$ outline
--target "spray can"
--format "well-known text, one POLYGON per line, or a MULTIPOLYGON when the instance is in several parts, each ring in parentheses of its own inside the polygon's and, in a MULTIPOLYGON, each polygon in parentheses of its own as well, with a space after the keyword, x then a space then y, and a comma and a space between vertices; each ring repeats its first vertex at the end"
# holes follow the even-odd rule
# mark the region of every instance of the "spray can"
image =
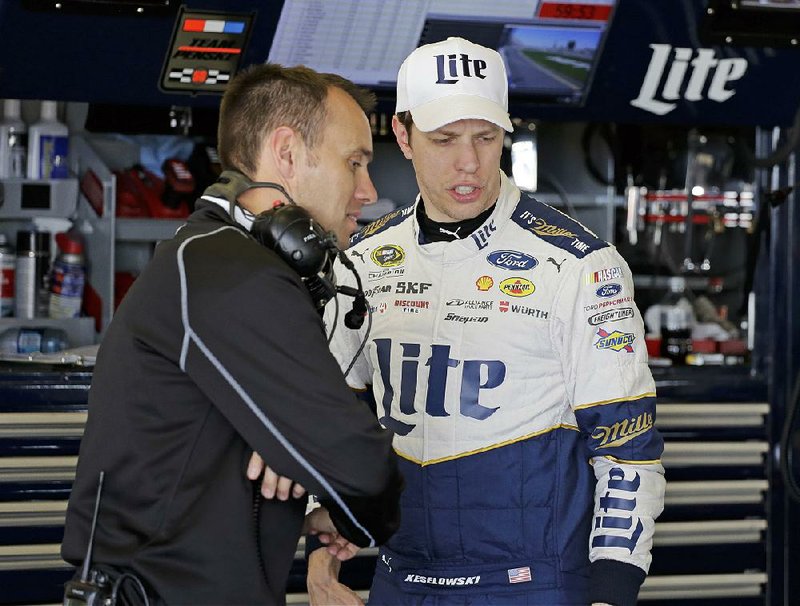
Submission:
POLYGON ((15 292, 14 308, 16 317, 26 319, 37 317, 42 312, 40 303, 42 286, 49 262, 49 233, 32 230, 21 230, 17 232, 16 253, 15 292))
POLYGON ((15 178, 24 178, 26 174, 27 134, 27 127, 20 117, 20 100, 7 98, 4 102, 4 117, 0 125, 0 179, 15 178))
POLYGON ((60 252, 54 261, 50 277, 49 318, 74 318, 80 316, 85 278, 83 243, 74 233, 64 232, 55 236, 57 246, 60 252))
POLYGON ((14 312, 15 280, 16 258, 8 242, 5 234, 0 234, 0 316, 5 317, 12 316, 14 312))
POLYGON ((28 153, 27 176, 31 179, 63 179, 69 176, 67 160, 69 140, 67 126, 57 120, 57 103, 53 101, 41 101, 41 119, 30 126, 28 140, 28 153))

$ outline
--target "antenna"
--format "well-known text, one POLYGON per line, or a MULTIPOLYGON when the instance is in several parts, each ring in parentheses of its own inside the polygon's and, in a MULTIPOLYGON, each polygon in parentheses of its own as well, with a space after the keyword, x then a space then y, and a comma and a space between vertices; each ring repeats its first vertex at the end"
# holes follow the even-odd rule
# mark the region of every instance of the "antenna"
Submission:
POLYGON ((81 571, 80 581, 86 583, 89 579, 89 574, 91 563, 94 541, 96 527, 104 478, 104 471, 100 471, 96 498, 86 555, 84 559, 81 571))
POLYGON ((72 579, 65 584, 63 606, 102 606, 115 603, 112 597, 112 588, 105 574, 91 568, 95 534, 104 479, 105 471, 100 471, 97 491, 86 555, 82 563, 79 580, 72 579))

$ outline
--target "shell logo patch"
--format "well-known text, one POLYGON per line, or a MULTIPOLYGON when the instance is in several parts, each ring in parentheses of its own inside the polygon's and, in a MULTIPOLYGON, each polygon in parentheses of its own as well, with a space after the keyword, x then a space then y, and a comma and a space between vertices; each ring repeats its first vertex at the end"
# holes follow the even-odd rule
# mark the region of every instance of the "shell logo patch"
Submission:
POLYGON ((476 280, 476 285, 479 291, 487 291, 494 285, 494 280, 489 276, 485 275, 480 277, 476 280))
POLYGON ((405 255, 404 250, 399 246, 390 244, 378 247, 371 253, 370 257, 375 264, 381 267, 396 267, 403 264, 405 259, 405 255))
POLYGON ((535 285, 531 281, 524 278, 516 277, 511 277, 500 282, 499 287, 501 291, 510 296, 515 297, 523 297, 528 296, 535 291, 535 285))

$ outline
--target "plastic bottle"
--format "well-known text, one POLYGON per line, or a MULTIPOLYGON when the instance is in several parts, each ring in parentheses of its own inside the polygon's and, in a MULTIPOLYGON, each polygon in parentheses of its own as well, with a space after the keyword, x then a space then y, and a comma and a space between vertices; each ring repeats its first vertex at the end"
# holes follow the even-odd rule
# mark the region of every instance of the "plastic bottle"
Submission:
POLYGON ((20 100, 7 98, 4 102, 4 116, 0 126, 0 179, 15 178, 24 178, 26 175, 27 127, 20 117, 20 100))
POLYGON ((669 286, 669 291, 661 304, 661 320, 660 324, 661 340, 660 352, 661 356, 672 360, 674 364, 685 364, 687 354, 692 353, 692 342, 691 335, 694 318, 693 308, 686 295, 685 289, 686 285, 685 278, 680 276, 670 277, 669 286))
POLYGON ((16 257, 11 247, 8 243, 7 238, 5 234, 0 233, 0 316, 6 317, 14 315, 15 280, 16 262, 16 257))
POLYGON ((57 103, 53 101, 41 101, 41 119, 30 126, 28 140, 28 152, 27 175, 29 179, 60 179, 69 177, 67 159, 69 142, 67 126, 57 120, 57 103))
POLYGON ((53 264, 50 279, 49 318, 74 318, 80 316, 85 282, 85 273, 83 249, 83 243, 76 233, 64 232, 55 235, 56 243, 60 251, 53 264))
POLYGON ((0 333, 0 352, 8 354, 52 353, 64 350, 68 347, 67 335, 63 330, 55 328, 22 327, 20 328, 10 328, 0 333))

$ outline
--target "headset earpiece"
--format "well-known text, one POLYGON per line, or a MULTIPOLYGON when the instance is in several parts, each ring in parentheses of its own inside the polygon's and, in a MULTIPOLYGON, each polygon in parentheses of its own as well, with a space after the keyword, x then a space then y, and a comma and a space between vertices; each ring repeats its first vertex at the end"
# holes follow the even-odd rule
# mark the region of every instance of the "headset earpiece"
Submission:
POLYGON ((316 275, 325 269, 326 264, 330 264, 335 249, 335 236, 324 231, 314 220, 306 210, 299 206, 282 204, 256 215, 251 228, 251 233, 255 239, 263 245, 275 251, 303 278, 309 278, 316 275))
MULTIPOLYGON (((220 176, 219 180, 204 191, 204 195, 219 197, 229 201, 231 218, 234 218, 234 210, 242 193, 252 188, 270 188, 280 191, 291 204, 284 204, 279 202, 272 208, 255 215, 250 231, 253 238, 262 245, 276 252, 302 279, 309 291, 316 306, 320 311, 330 299, 336 296, 337 290, 332 264, 338 253, 336 234, 324 230, 303 207, 296 205, 287 191, 280 184, 269 182, 254 182, 238 171, 226 170, 220 176)), ((367 311, 367 305, 360 279, 352 264, 344 263, 355 274, 359 288, 348 294, 355 297, 353 308, 346 319, 346 324, 352 328, 359 328, 367 311)), ((340 255, 346 262, 346 256, 340 255)))

